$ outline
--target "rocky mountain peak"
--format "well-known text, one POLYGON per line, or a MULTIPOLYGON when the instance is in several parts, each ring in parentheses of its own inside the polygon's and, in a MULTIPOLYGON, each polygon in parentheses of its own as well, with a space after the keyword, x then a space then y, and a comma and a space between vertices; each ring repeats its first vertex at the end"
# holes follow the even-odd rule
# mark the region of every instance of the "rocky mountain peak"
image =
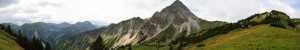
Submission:
POLYGON ((193 20, 199 20, 197 19, 198 17, 191 12, 188 8, 188 7, 183 4, 184 3, 178 0, 175 1, 170 5, 163 9, 159 12, 160 11, 155 12, 153 16, 151 17, 155 19, 157 18, 161 18, 159 19, 165 20, 165 18, 169 18, 164 22, 169 22, 173 20, 173 19, 176 20, 185 20, 182 22, 188 21, 189 18, 193 20))
POLYGON ((185 10, 189 10, 181 1, 177 0, 170 5, 171 6, 172 6, 185 9, 185 10))
POLYGON ((160 11, 161 12, 155 12, 153 16, 151 17, 150 21, 156 24, 157 25, 161 25, 157 27, 162 28, 172 23, 173 24, 180 26, 181 25, 184 23, 191 23, 187 25, 193 25, 193 23, 195 24, 198 19, 198 17, 191 12, 181 1, 177 0, 175 1, 169 6, 168 6, 160 11))
POLYGON ((144 20, 139 17, 134 17, 129 20, 144 20))
MULTIPOLYGON (((188 34, 192 33, 197 32, 193 30, 197 30, 200 29, 199 23, 198 21, 198 17, 191 12, 181 1, 177 0, 175 1, 169 6, 168 6, 160 11, 155 12, 152 17, 146 19, 142 19, 138 17, 136 17, 126 20, 120 22, 115 24, 112 24, 107 27, 102 31, 104 32, 96 32, 92 34, 100 34, 105 38, 115 38, 119 40, 112 39, 106 40, 104 40, 110 43, 108 47, 114 48, 120 46, 130 44, 135 44, 149 42, 147 41, 151 42, 151 39, 153 40, 157 40, 151 38, 159 37, 161 37, 158 35, 164 34, 166 33, 160 33, 165 31, 163 30, 170 30, 167 28, 171 28, 173 33, 169 33, 173 35, 167 35, 171 37, 170 38, 175 39, 178 37, 190 35, 188 34)), ((88 38, 92 35, 84 35, 89 37, 81 38, 83 39, 88 38)), ((93 35, 92 37, 95 38, 97 37, 93 35)), ((91 40, 89 40, 84 41, 87 42, 91 40)), ((71 47, 76 47, 76 45, 75 45, 71 47)), ((80 44, 84 44, 86 43, 82 43, 80 44)))
POLYGON ((163 9, 161 12, 170 12, 177 13, 181 11, 189 11, 190 13, 190 11, 181 1, 177 0, 175 1, 169 6, 163 9))
POLYGON ((37 32, 35 31, 32 36, 33 36, 32 39, 39 39, 39 36, 37 32))

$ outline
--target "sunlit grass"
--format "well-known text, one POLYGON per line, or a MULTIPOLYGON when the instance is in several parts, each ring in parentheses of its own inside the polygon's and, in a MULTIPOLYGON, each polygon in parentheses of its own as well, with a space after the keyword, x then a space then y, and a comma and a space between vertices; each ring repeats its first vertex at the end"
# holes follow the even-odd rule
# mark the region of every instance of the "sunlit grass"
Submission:
POLYGON ((0 30, 0 50, 23 50, 23 48, 19 46, 15 40, 16 40, 16 38, 11 36, 2 30, 0 30))
POLYGON ((207 45, 207 46, 201 48, 201 49, 216 50, 237 50, 244 49, 242 50, 249 49, 251 50, 256 49, 264 49, 262 50, 268 49, 275 50, 273 49, 284 50, 295 50, 300 49, 300 35, 294 31, 289 30, 275 27, 271 27, 268 25, 261 25, 253 27, 245 29, 244 29, 237 31, 232 31, 228 33, 223 35, 219 35, 212 38, 210 38, 204 41, 203 43, 207 45))

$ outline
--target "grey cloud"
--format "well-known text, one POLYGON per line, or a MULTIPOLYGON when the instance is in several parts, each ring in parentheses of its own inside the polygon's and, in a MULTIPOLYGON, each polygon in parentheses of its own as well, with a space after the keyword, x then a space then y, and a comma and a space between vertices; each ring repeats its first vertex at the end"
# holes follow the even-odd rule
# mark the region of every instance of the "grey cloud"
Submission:
POLYGON ((28 13, 38 13, 38 10, 34 9, 30 9, 32 8, 28 9, 25 9, 19 12, 28 13))
POLYGON ((28 23, 33 21, 29 20, 28 19, 30 18, 24 17, 16 17, 11 15, 5 14, 0 14, 1 20, 0 18, 1 23, 7 23, 7 22, 16 24, 20 25, 24 23, 28 23))
MULTIPOLYGON (((0 23, 4 23, 8 22, 13 23, 20 25, 20 24, 33 22, 37 19, 40 19, 38 17, 30 16, 32 15, 26 16, 14 16, 17 14, 32 14, 37 13, 39 12, 35 9, 31 8, 27 8, 15 7, 17 8, 8 9, 0 10, 0 16, 1 20, 0 18, 0 23)), ((43 19, 48 19, 46 18, 40 18, 43 19)))
POLYGON ((1 10, 0 11, 0 15, 13 15, 19 13, 38 13, 38 10, 31 8, 22 8, 18 7, 16 8, 9 9, 1 10))
POLYGON ((62 3, 57 3, 45 2, 39 2, 38 5, 43 7, 48 6, 52 6, 57 7, 63 5, 62 3))
POLYGON ((12 4, 15 4, 19 2, 19 0, 0 0, 0 8, 8 6, 12 4))
POLYGON ((110 24, 105 22, 100 21, 90 20, 90 22, 91 22, 95 25, 99 27, 100 25, 100 27, 103 26, 110 24))
POLYGON ((1 17, 0 21, 2 21, 0 23, 7 23, 8 22, 20 25, 25 23, 40 22, 50 22, 47 20, 51 19, 51 16, 47 15, 43 15, 33 16, 16 16, 5 14, 1 14, 0 17, 1 17))
POLYGON ((132 8, 137 9, 135 8, 141 9, 150 10, 156 9, 154 10, 157 11, 159 10, 156 10, 157 9, 161 9, 165 7, 173 2, 173 0, 151 0, 147 1, 143 0, 136 0, 132 1, 125 1, 127 5, 128 4, 135 6, 132 8))

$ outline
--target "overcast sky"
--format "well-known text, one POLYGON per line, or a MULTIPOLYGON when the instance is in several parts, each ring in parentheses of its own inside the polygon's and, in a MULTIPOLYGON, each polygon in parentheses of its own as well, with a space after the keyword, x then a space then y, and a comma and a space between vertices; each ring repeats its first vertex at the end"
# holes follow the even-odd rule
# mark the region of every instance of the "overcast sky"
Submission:
MULTIPOLYGON (((60 23, 65 22, 72 23, 86 21, 90 21, 94 24, 101 25, 107 25, 111 23, 117 23, 124 20, 135 17, 140 17, 144 19, 152 16, 155 11, 159 11, 165 7, 173 3, 176 0, 0 0, 0 23, 9 22, 21 25, 25 23, 41 22, 52 23, 60 23)), ((300 18, 300 0, 181 0, 192 12, 200 18, 212 21, 218 20, 219 21, 235 22, 241 19, 243 19, 251 15, 256 13, 260 13, 273 10, 278 10, 287 13, 290 17, 295 18, 300 18)))

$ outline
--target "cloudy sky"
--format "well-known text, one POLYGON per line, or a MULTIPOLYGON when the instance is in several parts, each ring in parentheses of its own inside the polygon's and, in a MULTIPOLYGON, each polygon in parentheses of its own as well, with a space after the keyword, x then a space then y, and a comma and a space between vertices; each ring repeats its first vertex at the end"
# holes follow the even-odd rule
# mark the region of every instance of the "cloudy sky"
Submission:
MULTIPOLYGON (((124 20, 135 17, 148 18, 152 16, 155 11, 159 11, 165 7, 173 3, 176 0, 0 0, 0 23, 10 22, 20 25, 26 23, 40 22, 53 23, 60 23, 64 22, 73 23, 85 21, 90 21, 94 24, 101 25, 107 25, 111 23, 117 23, 124 20)), ((181 0, 190 10, 200 18, 212 21, 218 20, 219 21, 235 22, 241 19, 243 19, 253 14, 258 13, 274 10, 278 10, 287 13, 290 17, 295 18, 300 18, 300 0, 181 0)))

